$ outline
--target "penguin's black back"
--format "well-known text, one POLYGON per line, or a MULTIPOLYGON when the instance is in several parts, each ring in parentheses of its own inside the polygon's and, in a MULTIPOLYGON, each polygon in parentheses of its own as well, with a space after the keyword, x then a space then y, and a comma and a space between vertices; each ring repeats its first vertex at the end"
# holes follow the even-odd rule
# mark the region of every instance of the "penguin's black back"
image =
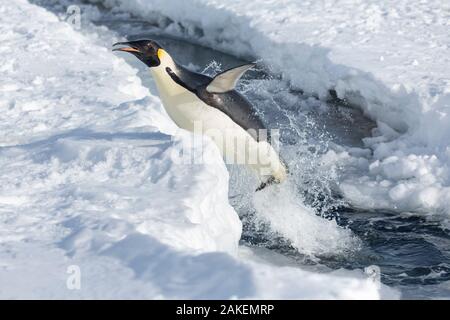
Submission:
POLYGON ((253 105, 241 94, 234 89, 223 93, 212 93, 207 91, 206 88, 213 79, 209 76, 194 72, 178 64, 177 65, 176 74, 187 89, 196 94, 199 99, 206 103, 206 104, 219 110, 228 116, 237 124, 245 130, 249 130, 249 134, 257 141, 261 139, 267 140, 270 144, 270 132, 267 132, 267 136, 259 136, 259 130, 266 130, 266 128, 253 105))

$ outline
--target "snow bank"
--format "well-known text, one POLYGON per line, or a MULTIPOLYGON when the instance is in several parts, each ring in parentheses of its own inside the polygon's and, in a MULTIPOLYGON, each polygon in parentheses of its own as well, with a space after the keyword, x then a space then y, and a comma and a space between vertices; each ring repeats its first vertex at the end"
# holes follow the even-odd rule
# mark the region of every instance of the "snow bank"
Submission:
POLYGON ((449 4, 439 0, 423 1, 351 1, 345 0, 323 1, 255 1, 233 0, 226 1, 206 0, 174 1, 152 0, 101 0, 104 4, 117 10, 127 11, 156 23, 170 33, 184 36, 238 55, 261 58, 294 87, 322 98, 329 97, 329 90, 334 90, 339 98, 344 99, 357 106, 379 124, 373 138, 365 141, 365 147, 372 151, 370 156, 360 156, 345 150, 334 150, 342 153, 339 157, 349 169, 341 184, 341 191, 350 202, 363 208, 441 212, 450 213, 450 186, 449 115, 450 99, 449 4), (356 168, 358 175, 352 174, 356 168))
POLYGON ((0 117, 3 149, 4 196, 25 198, 21 205, 30 206, 33 202, 43 210, 50 205, 48 201, 65 201, 72 197, 77 204, 72 215, 91 210, 90 201, 107 206, 100 211, 108 210, 110 214, 120 216, 122 207, 128 213, 131 206, 137 211, 122 218, 135 222, 142 233, 149 230, 160 239, 177 247, 207 250, 235 251, 240 234, 240 223, 233 209, 227 203, 227 172, 214 148, 207 148, 210 166, 198 166, 177 165, 174 156, 183 146, 183 139, 190 139, 190 134, 180 132, 175 139, 161 132, 175 132, 175 126, 163 113, 158 99, 148 95, 148 91, 142 87, 134 71, 123 60, 113 56, 107 48, 97 46, 49 13, 37 7, 29 12, 29 16, 42 15, 45 25, 29 24, 26 18, 19 23, 20 12, 14 13, 14 9, 4 6, 5 15, 11 20, 3 22, 14 26, 13 30, 3 27, 1 40, 5 43, 3 59, 12 63, 5 71, 1 86, 9 90, 2 98, 2 104, 9 107, 0 117), (13 48, 17 54, 11 62, 11 51, 13 48), (161 221, 157 228, 152 224, 152 220, 161 221), (134 193, 142 196, 137 198, 126 196, 134 193), (176 221, 178 228, 167 228, 176 221), (125 198, 124 202, 115 202, 119 198, 125 198), (193 176, 186 176, 186 172, 193 172, 193 176), (68 190, 63 190, 62 186, 69 186, 68 190), (179 181, 183 175, 187 179, 179 181))
POLYGON ((2 113, 0 119, 0 298, 334 298, 377 298, 398 296, 360 273, 318 274, 292 267, 281 267, 252 259, 237 252, 241 228, 238 217, 227 201, 228 175, 218 150, 206 139, 203 148, 209 161, 202 165, 180 165, 174 158, 184 143, 189 143, 190 134, 176 129, 163 111, 160 101, 141 86, 135 70, 105 48, 94 43, 95 33, 90 37, 80 34, 48 12, 23 0, 1 3, 0 39, 2 46, 0 53, 2 77, 0 83, 2 113), (80 275, 80 282, 68 281, 80 275))

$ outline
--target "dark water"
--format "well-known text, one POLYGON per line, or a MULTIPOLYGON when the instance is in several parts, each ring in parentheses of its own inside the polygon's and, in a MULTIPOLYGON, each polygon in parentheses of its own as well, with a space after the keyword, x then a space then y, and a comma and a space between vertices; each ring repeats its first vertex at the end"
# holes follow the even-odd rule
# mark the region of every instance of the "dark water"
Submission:
MULTIPOLYGON (((450 230, 443 228, 441 221, 405 213, 373 212, 358 211, 349 207, 334 190, 336 177, 327 172, 322 172, 317 163, 321 154, 329 149, 330 143, 345 146, 362 147, 362 138, 369 136, 375 124, 345 102, 334 99, 331 92, 329 101, 320 101, 313 97, 303 95, 300 90, 293 90, 271 73, 263 63, 258 63, 257 70, 248 72, 239 89, 244 92, 258 109, 268 126, 281 129, 281 140, 286 150, 290 152, 286 160, 294 173, 299 195, 324 218, 335 219, 340 226, 349 227, 361 240, 363 248, 349 255, 310 257, 303 255, 293 248, 288 240, 272 231, 269 224, 255 224, 255 211, 243 204, 247 186, 241 186, 233 173, 230 188, 230 202, 239 214, 243 222, 242 244, 268 248, 291 258, 301 265, 324 265, 330 268, 362 269, 370 265, 380 266, 382 283, 401 289, 403 298, 417 298, 450 297, 450 268, 450 230)), ((94 24, 107 27, 111 35, 134 36, 129 39, 147 37, 157 40, 181 63, 199 71, 213 74, 218 70, 241 64, 246 61, 197 44, 189 40, 163 34, 157 25, 119 13, 112 13, 103 8, 95 7, 102 13, 91 19, 94 24)), ((131 56, 126 60, 138 69, 143 83, 152 87, 149 75, 144 66, 131 56)), ((65 12, 65 6, 50 0, 35 0, 34 2, 58 14, 65 12)), ((83 10, 92 10, 92 6, 82 6, 83 10)))

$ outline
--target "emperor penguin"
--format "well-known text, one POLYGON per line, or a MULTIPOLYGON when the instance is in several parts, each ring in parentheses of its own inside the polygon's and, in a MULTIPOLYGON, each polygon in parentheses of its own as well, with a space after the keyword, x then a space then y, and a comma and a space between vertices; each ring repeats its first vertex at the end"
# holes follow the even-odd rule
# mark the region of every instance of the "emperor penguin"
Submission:
POLYGON ((286 179, 287 173, 286 166, 270 143, 270 133, 264 125, 251 103, 241 94, 235 90, 236 83, 245 72, 254 66, 254 64, 245 64, 222 72, 213 77, 191 71, 178 63, 156 42, 152 40, 139 40, 115 43, 113 51, 121 51, 131 53, 148 66, 152 74, 165 110, 178 127, 193 132, 200 127, 201 133, 211 138, 216 144, 225 160, 234 163, 245 164, 253 168, 260 180, 260 184, 256 191, 260 190, 273 183, 281 183, 286 179))

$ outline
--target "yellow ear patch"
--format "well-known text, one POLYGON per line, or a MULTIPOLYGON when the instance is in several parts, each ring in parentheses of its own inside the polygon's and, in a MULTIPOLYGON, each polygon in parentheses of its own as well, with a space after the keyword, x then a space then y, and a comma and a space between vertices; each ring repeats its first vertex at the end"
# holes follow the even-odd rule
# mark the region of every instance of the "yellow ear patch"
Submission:
POLYGON ((158 49, 157 51, 157 55, 160 60, 161 60, 165 52, 163 49, 158 49))

